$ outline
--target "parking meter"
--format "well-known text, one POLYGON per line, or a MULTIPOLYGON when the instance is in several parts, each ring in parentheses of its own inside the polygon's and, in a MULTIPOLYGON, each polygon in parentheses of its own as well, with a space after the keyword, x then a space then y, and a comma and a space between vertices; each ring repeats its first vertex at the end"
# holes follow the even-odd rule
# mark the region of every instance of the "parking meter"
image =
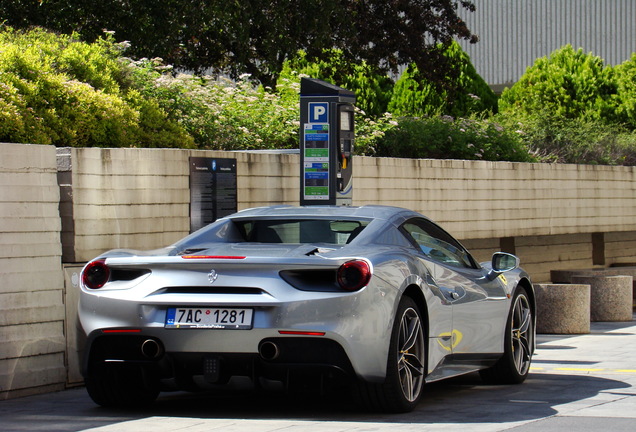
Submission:
POLYGON ((301 170, 300 205, 351 205, 353 184, 352 180, 352 161, 354 142, 354 113, 355 93, 318 79, 302 78, 300 100, 300 140, 301 170))

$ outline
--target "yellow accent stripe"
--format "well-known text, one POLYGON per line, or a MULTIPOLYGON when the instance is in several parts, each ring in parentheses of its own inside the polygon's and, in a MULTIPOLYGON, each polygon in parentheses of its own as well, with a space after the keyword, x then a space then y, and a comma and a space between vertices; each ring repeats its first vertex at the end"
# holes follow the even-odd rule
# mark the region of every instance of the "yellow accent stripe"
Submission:
POLYGON ((606 369, 595 368, 597 369, 585 368, 555 368, 555 370, 570 371, 575 371, 590 372, 603 371, 606 369))

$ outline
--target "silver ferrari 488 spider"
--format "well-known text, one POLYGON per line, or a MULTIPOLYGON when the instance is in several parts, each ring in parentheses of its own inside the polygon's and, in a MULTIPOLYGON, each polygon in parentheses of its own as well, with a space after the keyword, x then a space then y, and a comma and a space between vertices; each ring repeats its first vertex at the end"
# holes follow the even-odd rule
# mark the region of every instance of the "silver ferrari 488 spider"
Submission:
POLYGON ((279 381, 288 388, 345 384, 361 403, 372 409, 402 413, 416 407, 425 383, 476 371, 488 382, 520 383, 527 377, 535 344, 535 301, 532 283, 514 255, 497 252, 490 262, 478 264, 464 247, 439 226, 418 213, 401 208, 378 206, 346 207, 302 207, 276 206, 246 210, 221 219, 166 248, 156 251, 112 250, 87 263, 81 275, 80 321, 87 335, 83 372, 88 393, 97 404, 108 406, 130 406, 152 403, 161 391, 215 388, 238 376, 251 378, 256 386, 279 381))

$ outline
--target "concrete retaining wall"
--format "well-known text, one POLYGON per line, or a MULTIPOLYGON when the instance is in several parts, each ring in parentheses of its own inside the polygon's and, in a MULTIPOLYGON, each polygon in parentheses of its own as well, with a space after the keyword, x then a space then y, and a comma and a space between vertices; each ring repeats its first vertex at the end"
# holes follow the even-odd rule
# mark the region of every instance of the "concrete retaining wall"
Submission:
POLYGON ((63 290, 64 286, 61 259, 59 204, 55 148, 46 146, 14 145, 0 144, 0 152, 0 283, 0 399, 63 388, 66 380, 63 290))
MULTIPOLYGON (((578 267, 592 265, 592 233, 605 233, 612 248, 606 253, 608 262, 619 262, 632 258, 624 252, 636 251, 636 172, 633 167, 618 167, 442 160, 421 160, 356 157, 353 205, 372 204, 396 205, 420 211, 441 224, 458 238, 469 240, 514 239, 515 248, 528 254, 528 263, 540 265, 546 247, 550 247, 549 262, 562 262, 578 267)), ((148 249, 164 246, 186 234, 189 228, 188 156, 237 158, 238 209, 274 204, 297 204, 299 199, 299 155, 256 153, 189 151, 157 149, 69 149, 71 165, 69 179, 73 195, 72 219, 64 223, 65 228, 74 224, 73 244, 65 243, 65 261, 85 261, 105 250, 116 247, 132 247, 148 249)))
MULTIPOLYGON (((57 149, 47 146, 0 144, 0 213, 2 217, 0 241, 0 398, 48 389, 77 381, 78 348, 74 307, 77 287, 70 282, 79 265, 110 248, 152 249, 168 245, 189 233, 189 177, 188 156, 237 158, 238 209, 274 204, 297 204, 299 200, 299 155, 283 154, 152 149, 57 149), (66 289, 62 262, 66 263, 66 289)), ((426 214, 461 240, 481 262, 488 260, 493 252, 501 250, 517 254, 535 282, 550 282, 550 270, 594 267, 636 262, 636 175, 633 167, 615 167, 355 157, 353 205, 380 204, 408 207, 426 214)))

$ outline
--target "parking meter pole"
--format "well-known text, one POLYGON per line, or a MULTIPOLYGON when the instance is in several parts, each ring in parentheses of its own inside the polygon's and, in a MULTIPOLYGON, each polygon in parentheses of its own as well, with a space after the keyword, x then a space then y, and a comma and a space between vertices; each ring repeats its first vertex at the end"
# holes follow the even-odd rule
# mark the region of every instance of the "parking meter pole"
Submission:
POLYGON ((300 205, 351 205, 353 188, 352 161, 354 142, 354 113, 355 93, 318 79, 301 78, 300 107, 300 205))

